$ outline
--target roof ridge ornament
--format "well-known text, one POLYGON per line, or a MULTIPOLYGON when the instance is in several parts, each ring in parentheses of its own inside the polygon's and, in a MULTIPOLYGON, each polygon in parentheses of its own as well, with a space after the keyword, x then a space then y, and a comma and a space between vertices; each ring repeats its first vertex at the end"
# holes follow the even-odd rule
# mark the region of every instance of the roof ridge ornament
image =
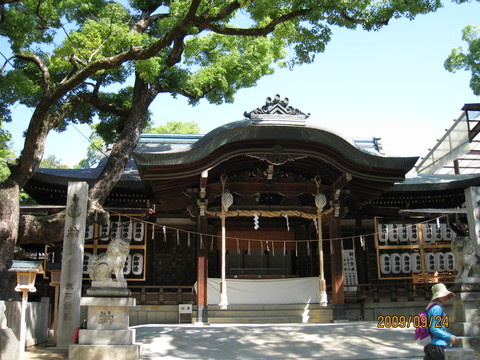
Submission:
POLYGON ((276 94, 274 98, 267 97, 265 105, 252 111, 243 113, 245 117, 251 119, 254 124, 271 125, 285 125, 304 126, 305 124, 305 120, 311 115, 304 113, 298 109, 289 106, 289 99, 286 97, 282 100, 279 94, 276 94))

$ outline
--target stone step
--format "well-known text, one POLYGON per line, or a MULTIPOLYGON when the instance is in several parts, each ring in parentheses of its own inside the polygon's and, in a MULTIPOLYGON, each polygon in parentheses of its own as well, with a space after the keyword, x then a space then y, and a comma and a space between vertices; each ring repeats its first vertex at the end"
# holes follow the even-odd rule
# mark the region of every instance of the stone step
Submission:
MULTIPOLYGON (((293 316, 287 317, 282 316, 256 317, 210 317, 209 315, 208 322, 210 323, 215 324, 273 324, 296 323, 326 323, 331 322, 331 318, 319 317, 308 317, 306 318, 293 316)), ((194 318, 192 322, 196 322, 196 318, 194 318)))
POLYGON ((230 316, 250 316, 255 317, 264 316, 268 317, 269 316, 319 316, 326 312, 323 310, 311 310, 281 309, 265 309, 257 310, 253 309, 249 310, 210 310, 209 308, 208 315, 215 317, 221 317, 225 315, 230 316))
MULTIPOLYGON (((320 310, 328 309, 328 307, 324 307, 319 304, 313 303, 315 304, 257 304, 235 305, 228 305, 228 310, 239 310, 243 309, 247 310, 258 309, 273 309, 271 308, 278 309, 322 309, 320 310)), ((220 310, 220 305, 208 305, 209 310, 220 310)), ((196 306, 193 307, 196 308, 196 306)))
MULTIPOLYGON (((324 323, 332 322, 333 318, 333 312, 331 308, 327 307, 322 307, 318 304, 293 304, 265 305, 229 305, 227 309, 221 309, 216 305, 208 307, 208 323, 246 323, 250 324, 257 323, 324 323)), ((194 307, 193 315, 193 322, 196 322, 196 307, 194 307)))

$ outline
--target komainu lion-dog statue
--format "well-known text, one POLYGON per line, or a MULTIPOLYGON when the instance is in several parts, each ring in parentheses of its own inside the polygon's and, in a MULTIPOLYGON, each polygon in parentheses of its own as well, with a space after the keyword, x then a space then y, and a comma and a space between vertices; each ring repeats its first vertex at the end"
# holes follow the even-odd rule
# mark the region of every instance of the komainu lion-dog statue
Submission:
POLYGON ((92 255, 89 266, 89 275, 93 281, 112 281, 111 275, 114 274, 117 281, 124 281, 123 269, 125 264, 126 258, 130 250, 130 243, 121 239, 112 239, 108 245, 106 252, 98 255, 92 255))
POLYGON ((464 280, 470 276, 476 277, 480 277, 480 257, 476 253, 475 245, 473 243, 470 237, 466 236, 460 236, 456 235, 458 236, 452 241, 451 248, 453 253, 454 253, 456 265, 458 272, 456 280, 458 282, 464 280))

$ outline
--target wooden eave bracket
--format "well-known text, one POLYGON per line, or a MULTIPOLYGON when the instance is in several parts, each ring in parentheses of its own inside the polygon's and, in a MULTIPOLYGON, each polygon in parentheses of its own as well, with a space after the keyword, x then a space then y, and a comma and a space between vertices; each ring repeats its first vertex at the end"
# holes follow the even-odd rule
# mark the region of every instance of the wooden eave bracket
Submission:
POLYGON ((331 185, 329 189, 330 194, 333 199, 334 217, 339 217, 340 213, 340 198, 341 190, 347 186, 352 179, 352 175, 349 173, 344 173, 336 179, 331 185))

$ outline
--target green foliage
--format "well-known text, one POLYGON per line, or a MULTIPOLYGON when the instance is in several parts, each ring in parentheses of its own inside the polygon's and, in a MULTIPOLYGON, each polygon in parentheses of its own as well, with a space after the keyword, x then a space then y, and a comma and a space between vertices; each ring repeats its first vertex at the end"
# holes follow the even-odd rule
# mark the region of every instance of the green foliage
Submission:
POLYGON ((87 157, 79 162, 79 163, 75 168, 85 169, 93 167, 96 164, 105 156, 106 146, 105 142, 101 136, 96 132, 97 124, 91 125, 92 132, 89 138, 90 144, 87 149, 87 157))
POLYGON ((470 86, 475 95, 480 95, 480 28, 475 26, 470 25, 463 29, 463 33, 462 40, 468 43, 468 50, 464 51, 463 47, 459 47, 453 50, 445 62, 445 68, 449 71, 453 73, 460 70, 470 71, 472 74, 470 84, 470 86))
MULTIPOLYGON (((116 142, 132 109, 132 79, 134 74, 150 84, 145 97, 161 93, 186 96, 191 104, 196 104, 202 97, 213 103, 232 102, 238 89, 254 86, 261 77, 273 73, 277 66, 293 66, 312 62, 317 54, 323 52, 330 39, 332 27, 362 28, 366 30, 378 30, 392 19, 403 17, 412 19, 417 15, 434 11, 441 6, 441 0, 360 0, 199 0, 197 9, 191 7, 197 2, 190 0, 133 0, 125 1, 103 0, 23 0, 4 4, 4 19, 0 24, 0 37, 10 43, 10 49, 0 49, 0 53, 7 60, 0 68, 0 116, 9 121, 9 109, 19 102, 43 115, 43 121, 51 121, 50 127, 62 132, 71 123, 92 123, 97 117, 100 121, 96 129, 106 143, 116 142)), ((140 119, 146 127, 151 118, 147 112, 140 119)))
POLYGON ((1 121, 0 123, 0 182, 6 179, 10 173, 8 166, 9 163, 13 163, 16 157, 14 153, 10 150, 10 134, 4 131, 1 126, 1 121))
POLYGON ((19 200, 21 205, 38 205, 38 203, 32 198, 22 189, 20 192, 20 195, 19 200))
MULTIPOLYGON (((104 138, 98 134, 98 130, 101 124, 95 124, 91 126, 92 132, 89 138, 90 144, 87 149, 87 157, 79 162, 79 163, 75 168, 85 169, 93 167, 97 163, 106 156, 106 144, 104 138)), ((165 125, 161 125, 156 127, 152 126, 148 126, 144 129, 144 133, 174 134, 200 134, 200 128, 199 124, 193 121, 188 122, 174 121, 170 121, 165 125)))
POLYGON ((149 127, 144 130, 145 133, 172 134, 200 134, 200 128, 199 124, 194 121, 185 122, 177 121, 169 121, 166 125, 162 125, 155 127, 149 127))
POLYGON ((57 169, 67 169, 70 168, 66 165, 62 164, 61 159, 59 159, 54 155, 49 155, 49 156, 43 159, 42 160, 40 164, 40 168, 57 169))

